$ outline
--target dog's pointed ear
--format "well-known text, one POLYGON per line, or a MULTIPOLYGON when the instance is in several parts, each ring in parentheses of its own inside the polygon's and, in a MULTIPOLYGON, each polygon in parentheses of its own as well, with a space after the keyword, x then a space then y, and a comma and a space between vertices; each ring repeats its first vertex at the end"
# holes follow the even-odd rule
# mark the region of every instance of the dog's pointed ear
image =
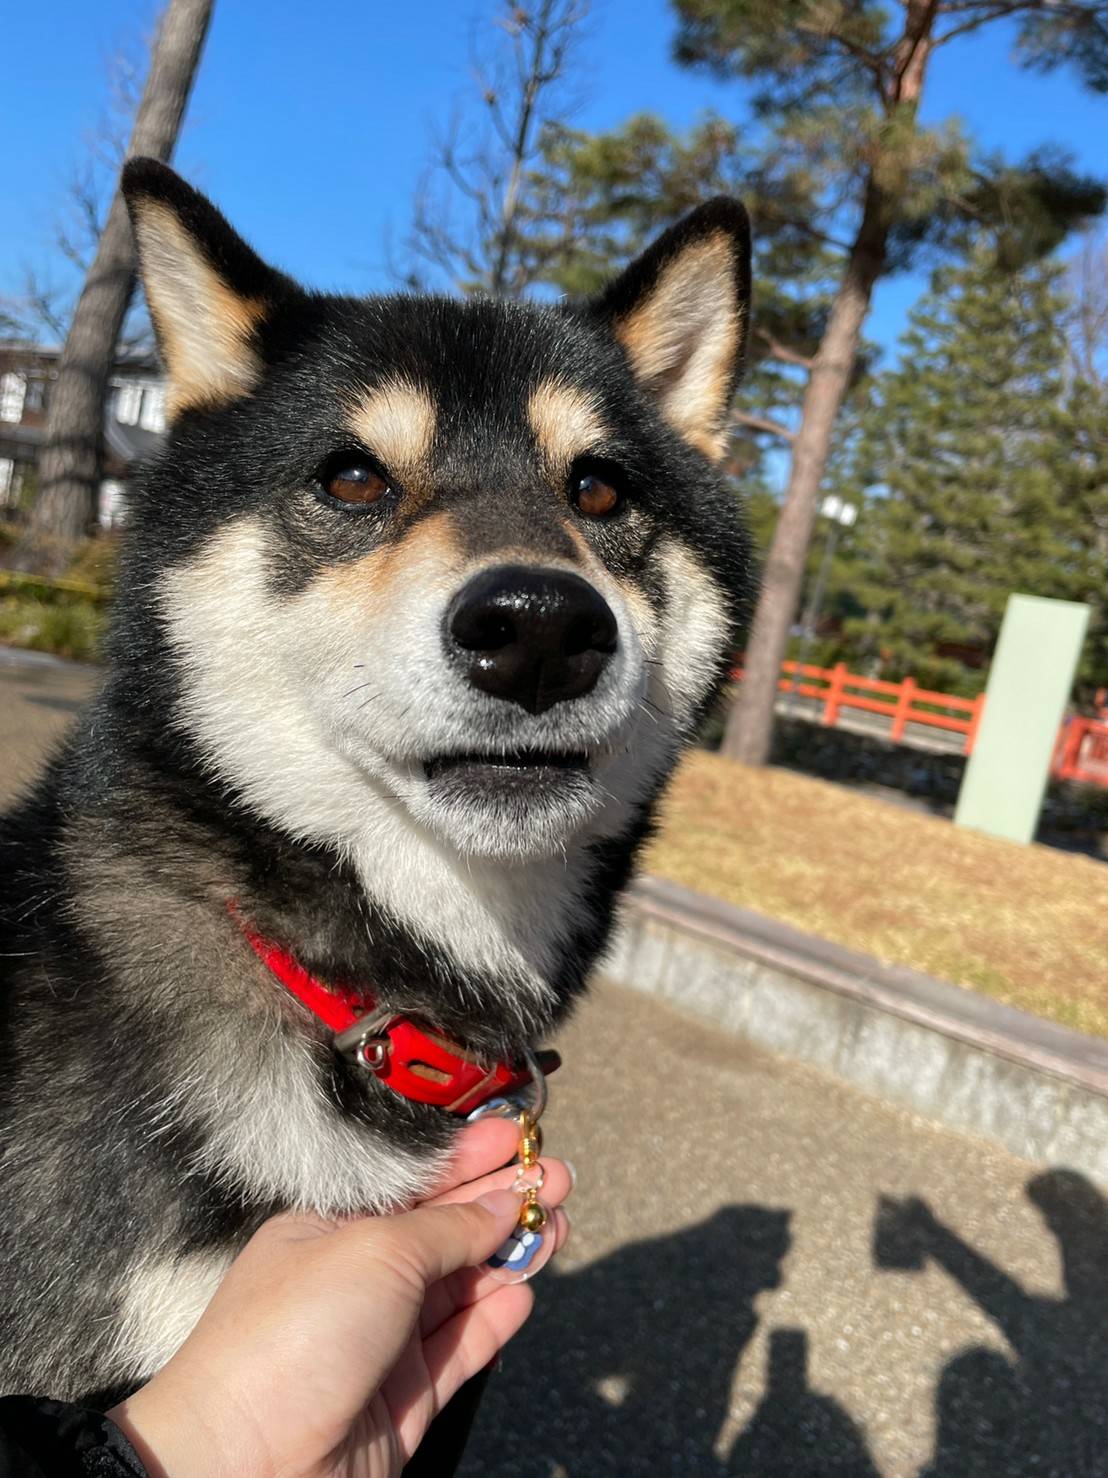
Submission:
POLYGON ((278 301, 297 291, 293 282, 266 265, 240 237, 208 199, 184 182, 172 169, 154 159, 134 158, 123 167, 122 188, 132 222, 140 270, 161 356, 169 378, 168 409, 171 417, 189 409, 218 406, 252 391, 262 375, 259 332, 278 301))
POLYGON ((727 444, 727 414, 741 370, 746 343, 750 295, 750 234, 747 213, 737 200, 719 196, 694 210, 666 232, 601 294, 593 305, 622 346, 637 378, 655 397, 665 418, 684 438, 714 460, 722 456, 727 444))

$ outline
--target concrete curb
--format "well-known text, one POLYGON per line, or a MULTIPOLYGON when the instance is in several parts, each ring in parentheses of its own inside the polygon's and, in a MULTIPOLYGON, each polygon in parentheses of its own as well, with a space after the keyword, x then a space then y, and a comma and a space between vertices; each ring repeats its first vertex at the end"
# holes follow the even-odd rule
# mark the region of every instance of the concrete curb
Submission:
POLYGON ((11 667, 40 668, 71 670, 94 673, 100 670, 97 665, 78 662, 48 653, 27 649, 0 645, 0 666, 11 667))
POLYGON ((1068 1164, 1108 1187, 1108 1042, 1086 1036, 909 969, 889 965, 752 912, 654 877, 633 884, 603 972, 625 985, 666 998, 746 1040, 827 1069, 862 1088, 951 1127, 982 1135, 1029 1159, 1068 1164))

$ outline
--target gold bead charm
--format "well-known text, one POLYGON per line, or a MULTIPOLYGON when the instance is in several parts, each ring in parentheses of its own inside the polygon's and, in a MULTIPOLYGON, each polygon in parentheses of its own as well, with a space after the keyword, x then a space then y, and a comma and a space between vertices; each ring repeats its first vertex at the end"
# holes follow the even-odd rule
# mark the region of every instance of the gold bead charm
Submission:
POLYGON ((525 1201, 520 1210, 518 1225, 526 1231, 536 1232, 541 1231, 546 1225, 548 1218, 545 1208, 536 1201, 525 1201))
POLYGON ((521 1197, 519 1215, 511 1236, 493 1255, 486 1265, 493 1277, 502 1282, 513 1283, 524 1281, 545 1265, 553 1250, 554 1241, 551 1214, 538 1198, 546 1175, 540 1160, 542 1139, 535 1120, 529 1112, 523 1111, 519 1116, 520 1136, 517 1155, 516 1177, 512 1187, 521 1197))

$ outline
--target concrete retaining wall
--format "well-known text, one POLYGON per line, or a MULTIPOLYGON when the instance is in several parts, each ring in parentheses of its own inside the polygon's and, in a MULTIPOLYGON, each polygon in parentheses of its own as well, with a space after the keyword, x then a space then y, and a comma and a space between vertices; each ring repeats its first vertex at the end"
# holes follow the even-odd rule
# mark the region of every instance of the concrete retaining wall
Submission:
POLYGON ((661 996, 750 1042, 824 1068, 870 1092, 952 1127, 981 1135, 1030 1160, 1069 1165, 1108 1187, 1108 1042, 1073 1032, 976 994, 901 967, 889 966, 756 914, 649 877, 635 884, 603 972, 626 986, 661 996))

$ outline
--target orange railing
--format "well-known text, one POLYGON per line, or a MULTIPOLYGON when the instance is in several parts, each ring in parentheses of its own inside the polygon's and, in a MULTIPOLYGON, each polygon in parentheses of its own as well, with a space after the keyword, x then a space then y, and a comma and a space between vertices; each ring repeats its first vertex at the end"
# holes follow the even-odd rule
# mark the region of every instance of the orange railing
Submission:
POLYGON ((1075 715, 1064 723, 1059 733, 1053 768, 1053 772, 1058 778, 1108 786, 1108 721, 1075 715))
MULTIPOLYGON (((822 724, 833 727, 839 723, 843 710, 854 709, 885 716, 891 721, 888 736, 895 742, 903 741, 907 724, 936 728, 964 736, 961 748, 966 755, 972 753, 985 702, 984 693, 972 700, 919 687, 911 676, 898 683, 864 677, 848 671, 844 662, 828 669, 786 660, 778 685, 781 692, 815 700, 823 705, 822 724)), ((1055 778, 1108 787, 1108 706, 1101 706, 1097 718, 1074 715, 1064 722, 1059 731, 1051 773, 1055 778)), ((736 680, 744 677, 741 663, 732 670, 736 680)))
MULTIPOLYGON (((898 683, 869 678, 849 672, 843 662, 829 669, 785 661, 778 686, 782 692, 816 700, 823 703, 822 723, 835 727, 844 709, 855 709, 888 717, 891 722, 889 737, 900 742, 909 723, 964 735, 963 752, 969 755, 972 751, 984 704, 984 694, 972 700, 921 688, 909 677, 898 683)), ((741 680, 744 670, 739 666, 734 669, 734 676, 741 680)))

